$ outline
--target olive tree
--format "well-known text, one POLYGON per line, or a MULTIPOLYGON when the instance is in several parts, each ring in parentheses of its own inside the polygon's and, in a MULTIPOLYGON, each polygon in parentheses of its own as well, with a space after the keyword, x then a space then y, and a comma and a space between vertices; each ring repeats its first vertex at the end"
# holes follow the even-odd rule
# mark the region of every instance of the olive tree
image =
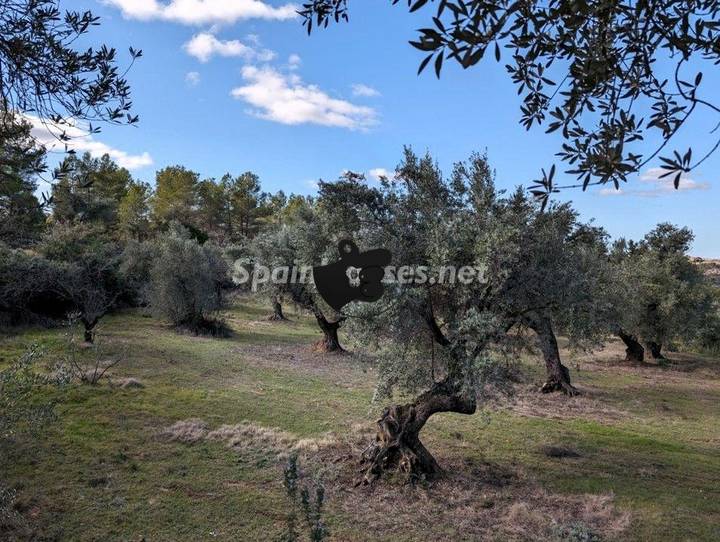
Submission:
POLYGON ((569 330, 578 341, 598 335, 591 324, 576 316, 595 306, 592 290, 581 291, 604 272, 593 263, 604 251, 603 232, 578 222, 576 214, 567 206, 551 206, 545 213, 520 189, 508 194, 496 192, 492 171, 485 156, 474 154, 467 162, 457 164, 447 179, 429 155, 419 158, 408 148, 393 180, 385 179, 379 188, 367 186, 361 178, 346 178, 334 183, 320 183, 319 206, 329 209, 364 246, 388 248, 398 269, 396 280, 388 280, 385 296, 377 303, 352 306, 346 310, 352 338, 376 352, 380 360, 380 377, 376 397, 392 397, 394 392, 416 393, 413 402, 388 406, 379 418, 377 439, 364 453, 365 467, 364 482, 371 482, 387 470, 400 469, 413 479, 438 473, 439 465, 420 440, 419 433, 431 415, 442 412, 475 413, 479 391, 488 383, 506 383, 510 376, 497 361, 530 336, 509 333, 514 326, 529 326, 538 334, 548 369, 547 392, 558 388, 570 394, 575 393, 558 355, 553 325, 569 330), (441 280, 449 265, 457 271, 456 280, 441 280), (410 280, 400 280, 401 267, 410 267, 410 280), (470 277, 460 270, 477 270, 470 277))
POLYGON ((687 254, 694 236, 688 228, 681 228, 668 223, 661 223, 637 243, 622 240, 617 243, 613 254, 619 279, 626 286, 622 291, 623 300, 618 300, 618 306, 623 307, 618 317, 618 324, 623 330, 630 360, 643 361, 644 351, 639 342, 644 341, 653 359, 663 359, 662 348, 680 339, 691 341, 714 313, 714 300, 711 288, 699 266, 688 258, 687 254))
MULTIPOLYGON (((439 473, 440 466, 420 440, 420 432, 430 417, 441 412, 473 414, 477 407, 477 391, 484 368, 493 364, 487 347, 503 338, 514 321, 492 311, 489 300, 505 282, 504 276, 491 269, 484 280, 466 283, 438 281, 433 271, 426 281, 398 281, 387 285, 386 295, 378 302, 348 309, 354 337, 377 352, 381 361, 378 397, 390 397, 395 390, 418 394, 412 402, 386 407, 378 421, 378 436, 364 454, 366 465, 363 480, 368 484, 386 471, 398 469, 414 480, 439 473)), ((368 247, 383 247, 391 252, 394 266, 422 266, 431 271, 447 265, 475 266, 491 247, 486 243, 495 233, 488 208, 485 213, 476 213, 472 204, 494 199, 486 179, 474 178, 448 182, 429 156, 419 159, 407 149, 393 181, 385 181, 380 189, 370 188, 358 179, 345 179, 333 185, 321 185, 321 196, 328 208, 339 209, 345 223, 358 225, 357 239, 368 247)))
POLYGON ((607 322, 610 315, 610 301, 607 296, 607 289, 612 287, 613 276, 606 262, 606 233, 601 229, 579 222, 577 213, 567 204, 549 206, 543 213, 536 205, 519 192, 514 195, 516 202, 511 208, 521 211, 508 214, 504 211, 498 212, 498 220, 506 225, 508 231, 516 231, 511 239, 500 241, 515 247, 510 260, 502 264, 508 277, 503 291, 497 299, 498 309, 508 315, 522 314, 516 324, 531 329, 537 336, 546 367, 547 378, 540 391, 545 392, 561 391, 569 395, 575 395, 577 391, 572 385, 569 370, 561 361, 556 332, 561 331, 569 337, 571 345, 579 347, 593 346, 602 343, 607 335, 607 322), (519 219, 520 228, 515 229, 519 219))
POLYGON ((223 334, 223 327, 211 317, 222 307, 223 297, 223 287, 228 277, 228 267, 219 250, 212 245, 201 245, 195 240, 181 227, 171 227, 170 231, 157 241, 157 251, 150 272, 150 288, 149 294, 150 306, 154 314, 169 321, 176 326, 188 329, 196 333, 223 334))
POLYGON ((281 298, 287 298, 301 308, 312 313, 323 335, 315 346, 318 351, 339 353, 345 351, 339 342, 338 331, 346 318, 326 304, 318 293, 312 280, 311 267, 337 259, 337 243, 342 236, 340 232, 330 233, 327 215, 318 206, 307 200, 298 200, 292 210, 288 211, 281 226, 269 229, 254 240, 252 246, 254 262, 268 269, 267 280, 261 284, 261 288, 276 302, 281 298), (284 275, 278 274, 274 270, 287 269, 291 271, 284 275))
POLYGON ((267 318, 271 321, 286 321, 282 306, 283 300, 287 295, 290 284, 279 282, 272 277, 273 269, 290 268, 294 265, 295 251, 290 238, 288 228, 282 226, 277 228, 271 228, 257 235, 251 242, 251 266, 256 262, 255 272, 259 272, 262 266, 263 272, 266 268, 268 275, 265 281, 259 284, 263 292, 269 299, 272 305, 273 313, 267 318))
POLYGON ((55 287, 64 271, 62 265, 36 254, 20 249, 13 249, 0 242, 0 312, 2 323, 12 325, 41 321, 45 319, 62 317, 64 312, 71 309, 66 299, 57 293, 55 287))
MULTIPOLYGON (((277 279, 283 279, 278 274, 282 268, 292 269, 300 256, 296 242, 299 232, 297 226, 304 222, 316 222, 317 218, 312 209, 312 200, 293 195, 288 199, 283 192, 272 195, 264 195, 265 205, 263 213, 267 213, 265 225, 256 236, 247 239, 249 250, 249 259, 246 263, 260 266, 254 270, 268 269, 267 279, 257 284, 272 303, 273 312, 268 319, 272 321, 286 321, 283 311, 283 301, 293 299, 290 290, 290 284, 277 279), (277 269, 273 278, 269 275, 273 269, 277 269)), ((306 303, 305 308, 309 310, 306 303)))
POLYGON ((93 343, 95 329, 100 320, 113 308, 123 289, 119 272, 121 250, 117 243, 108 240, 103 234, 102 230, 83 224, 56 224, 44 238, 39 248, 45 257, 59 264, 61 271, 56 277, 54 288, 56 292, 70 303, 84 329, 84 340, 89 343, 93 343))

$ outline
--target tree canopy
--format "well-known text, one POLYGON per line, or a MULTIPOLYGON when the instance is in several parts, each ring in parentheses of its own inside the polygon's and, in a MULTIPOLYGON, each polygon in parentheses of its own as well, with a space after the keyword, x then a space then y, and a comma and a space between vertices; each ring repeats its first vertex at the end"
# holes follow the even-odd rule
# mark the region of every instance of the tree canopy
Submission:
MULTIPOLYGON (((130 88, 117 63, 117 51, 104 45, 82 49, 77 46, 78 39, 99 24, 99 18, 89 11, 60 10, 58 0, 1 0, 0 5, 0 110, 36 116, 41 122, 72 128, 78 121, 88 122, 90 132, 97 131, 97 122, 125 123, 134 124, 139 118, 131 112, 130 88)), ((131 63, 143 53, 130 48, 131 63)), ((58 134, 62 141, 71 137, 65 129, 58 134)), ((12 120, 3 116, 3 122, 12 120)))
MULTIPOLYGON (((521 123, 528 130, 535 125, 562 134, 563 142, 556 156, 567 165, 566 173, 578 177, 578 185, 559 186, 555 181, 555 166, 542 170, 542 176, 530 189, 545 203, 551 193, 563 188, 612 183, 616 188, 658 156, 665 176, 672 176, 676 189, 683 174, 695 169, 720 146, 720 137, 716 133, 698 158, 690 149, 667 152, 668 143, 696 112, 720 115, 720 107, 712 102, 712 90, 703 85, 702 65, 716 66, 720 61, 720 1, 687 2, 676 0, 648 2, 594 0, 534 2, 523 0, 488 1, 484 0, 406 0, 411 13, 435 5, 429 26, 419 29, 417 38, 409 43, 425 54, 418 71, 432 65, 438 78, 446 61, 454 61, 464 68, 476 66, 488 53, 502 61, 521 98, 521 123)), ((349 20, 349 0, 312 0, 304 3, 300 11, 308 32, 332 22, 349 20)))
POLYGON ((31 136, 29 123, 22 121, 9 126, 9 132, 4 135, 3 143, 0 147, 0 240, 11 246, 25 246, 37 240, 45 219, 40 203, 34 193, 37 188, 35 173, 42 168, 45 156, 45 149, 39 146, 31 136))

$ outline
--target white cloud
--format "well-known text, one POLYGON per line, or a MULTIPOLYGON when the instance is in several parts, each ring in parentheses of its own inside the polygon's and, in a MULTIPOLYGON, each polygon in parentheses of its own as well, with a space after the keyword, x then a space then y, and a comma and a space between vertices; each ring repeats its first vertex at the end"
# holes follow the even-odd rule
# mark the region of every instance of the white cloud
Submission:
POLYGON ((613 188, 603 188, 598 191, 599 196, 617 196, 624 195, 627 193, 621 189, 617 189, 613 188))
POLYGON ((195 86, 199 84, 201 79, 199 73, 195 71, 190 71, 192 72, 188 72, 185 76, 185 80, 187 84, 191 86, 195 86))
POLYGON ((193 38, 182 46, 188 54, 196 58, 203 63, 209 61, 213 56, 217 55, 227 57, 240 57, 247 61, 259 61, 266 62, 271 60, 276 56, 274 52, 266 49, 256 49, 250 46, 244 44, 238 40, 220 40, 211 33, 207 32, 201 32, 192 37, 193 38))
POLYGON ((364 84, 352 84, 352 92, 354 96, 363 97, 375 97, 380 96, 380 92, 375 89, 374 88, 364 84))
POLYGON ((374 180, 379 182, 383 176, 389 180, 392 180, 395 176, 394 172, 392 172, 384 168, 374 168, 368 171, 368 175, 374 180))
MULTIPOLYGON (((641 175, 640 181, 646 183, 654 183, 655 189, 665 192, 672 192, 676 190, 674 186, 674 174, 660 179, 660 176, 667 172, 661 168, 651 168, 641 175)), ((686 174, 682 174, 677 190, 680 191, 705 190, 710 188, 709 184, 705 182, 698 182, 686 176, 686 174)))
POLYGON ((300 66, 302 62, 301 57, 297 54, 291 54, 288 58, 288 67, 292 70, 298 69, 300 66))
POLYGON ((119 166, 132 170, 152 165, 153 161, 149 153, 145 152, 139 155, 133 155, 121 150, 112 147, 100 141, 95 140, 92 135, 86 130, 73 124, 59 126, 49 123, 44 124, 38 117, 31 115, 25 115, 26 119, 32 124, 32 136, 50 151, 64 151, 66 146, 68 150, 73 150, 77 152, 88 152, 94 157, 100 157, 107 153, 119 166), (71 139, 66 142, 59 141, 58 137, 64 131, 71 139))
POLYGON ((112 5, 120 9, 126 18, 149 20, 157 19, 186 24, 208 24, 219 23, 232 24, 239 20, 256 19, 285 20, 297 17, 297 6, 293 4, 286 4, 278 7, 272 6, 260 0, 172 0, 168 3, 155 0, 103 0, 107 4, 112 5))
POLYGON ((247 84, 233 89, 230 95, 244 101, 255 108, 252 113, 264 119, 289 125, 295 125, 307 123, 347 128, 353 130, 363 130, 377 124, 377 115, 374 109, 331 97, 315 85, 306 85, 296 74, 284 74, 271 67, 246 66, 242 70, 242 76, 247 84))
POLYGON ((682 174, 678 188, 674 188, 674 175, 660 178, 667 171, 660 168, 651 168, 640 175, 640 182, 647 188, 639 189, 631 189, 627 190, 611 188, 602 188, 597 193, 601 196, 626 196, 649 197, 658 197, 681 191, 706 190, 710 188, 709 182, 699 182, 690 178, 686 174, 682 174))

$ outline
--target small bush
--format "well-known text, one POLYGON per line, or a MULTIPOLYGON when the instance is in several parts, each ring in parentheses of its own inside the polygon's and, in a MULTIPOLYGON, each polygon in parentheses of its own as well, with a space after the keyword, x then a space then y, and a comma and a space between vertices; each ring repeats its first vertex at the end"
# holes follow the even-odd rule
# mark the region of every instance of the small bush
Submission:
POLYGON ((65 342, 64 352, 53 367, 53 372, 65 381, 78 381, 84 384, 97 385, 107 372, 123 360, 124 354, 111 356, 102 348, 94 343, 81 349, 78 344, 80 342, 76 333, 78 326, 76 316, 72 314, 66 325, 65 342))
POLYGON ((35 344, 31 347, 6 369, 0 371, 0 441, 11 438, 20 433, 35 433, 47 423, 55 418, 54 410, 55 402, 48 400, 40 400, 36 394, 49 386, 55 386, 63 383, 65 379, 56 379, 38 373, 34 370, 45 353, 35 344))
POLYGON ((295 542, 301 539, 300 533, 303 529, 311 542, 321 542, 329 538, 329 531, 322 518, 325 498, 323 485, 316 484, 314 488, 314 498, 311 497, 311 488, 301 485, 297 455, 293 454, 290 457, 284 470, 284 483, 290 507, 286 520, 286 529, 279 542, 295 542), (298 517, 302 518, 298 526, 298 517))

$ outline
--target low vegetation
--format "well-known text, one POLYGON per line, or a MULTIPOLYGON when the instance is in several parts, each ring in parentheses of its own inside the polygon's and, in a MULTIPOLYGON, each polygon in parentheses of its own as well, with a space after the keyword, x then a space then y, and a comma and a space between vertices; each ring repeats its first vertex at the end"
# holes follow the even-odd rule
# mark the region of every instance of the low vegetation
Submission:
MULTIPOLYGON (((42 392, 47 399, 57 400, 57 420, 44 428, 41 438, 22 438, 13 445, 17 452, 1 457, 7 488, 16 495, 12 509, 26 519, 35 535, 67 540, 118 539, 276 539, 286 530, 288 509, 282 473, 291 454, 298 453, 301 479, 325 487, 323 520, 333 540, 419 540, 468 537, 504 540, 569 539, 570 533, 589 533, 606 540, 714 540, 719 522, 717 432, 720 379, 715 359, 668 351, 669 365, 627 365, 620 342, 592 354, 572 354, 560 345, 581 396, 537 395, 544 372, 538 355, 522 355, 522 381, 512 386, 515 393, 482 400, 477 416, 441 414, 432 418, 422 434, 447 475, 412 487, 391 478, 378 485, 355 487, 359 456, 374 431, 371 420, 381 412, 382 403, 373 403, 373 381, 380 369, 357 352, 340 357, 312 352, 315 333, 313 318, 289 311, 290 323, 267 322, 267 304, 240 299, 220 314, 235 333, 225 340, 176 333, 171 326, 131 310, 108 316, 98 341, 112 353, 125 352, 125 361, 110 370, 111 382, 133 377, 146 387, 71 386, 59 392, 42 392), (572 450, 579 458, 545 453, 548 446, 572 450)), ((0 345, 5 366, 23 352, 28 341, 46 343, 48 359, 65 351, 64 330, 29 329, 3 338, 0 345)))

